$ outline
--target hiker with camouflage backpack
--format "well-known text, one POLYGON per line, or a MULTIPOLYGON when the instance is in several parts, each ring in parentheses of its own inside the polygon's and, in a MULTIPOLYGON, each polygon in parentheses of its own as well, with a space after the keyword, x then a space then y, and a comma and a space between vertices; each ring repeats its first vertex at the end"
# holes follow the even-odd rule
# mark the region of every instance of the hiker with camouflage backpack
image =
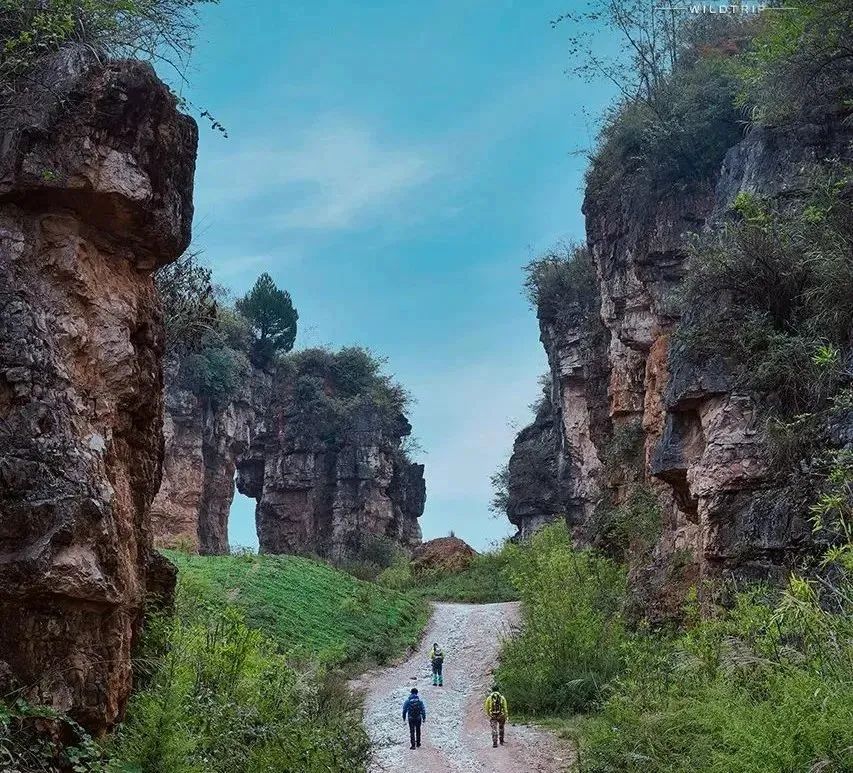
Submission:
POLYGON ((484 703, 484 709, 486 714, 489 718, 493 743, 493 747, 497 747, 499 741, 502 746, 504 743, 504 732, 505 724, 508 718, 508 706, 505 698, 499 691, 496 684, 484 703))

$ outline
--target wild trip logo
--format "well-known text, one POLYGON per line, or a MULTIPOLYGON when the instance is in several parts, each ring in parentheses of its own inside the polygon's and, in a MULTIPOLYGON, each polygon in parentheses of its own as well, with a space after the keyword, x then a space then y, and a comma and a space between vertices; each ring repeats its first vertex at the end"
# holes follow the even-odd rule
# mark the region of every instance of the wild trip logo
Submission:
POLYGON ((687 5, 659 5, 657 10, 686 12, 694 14, 757 14, 769 9, 778 10, 786 10, 783 8, 771 6, 769 3, 755 3, 747 4, 739 3, 729 4, 707 3, 694 3, 687 5))

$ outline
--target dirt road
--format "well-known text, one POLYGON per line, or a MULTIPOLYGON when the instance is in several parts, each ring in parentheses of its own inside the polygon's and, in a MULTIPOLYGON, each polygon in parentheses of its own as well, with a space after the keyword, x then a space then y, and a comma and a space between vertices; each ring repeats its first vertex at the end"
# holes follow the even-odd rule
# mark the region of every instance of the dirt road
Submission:
POLYGON ((365 726, 374 744, 375 757, 370 773, 398 773, 410 768, 425 773, 563 773, 571 760, 571 752, 548 733, 537 728, 508 724, 506 728, 506 745, 492 749, 488 720, 483 713, 482 704, 492 684, 492 673, 501 639, 508 635, 510 625, 517 616, 517 604, 470 605, 466 604, 435 604, 431 624, 417 652, 402 664, 368 674, 359 681, 358 686, 365 690, 365 726), (417 687, 427 706, 427 722, 423 725, 423 747, 414 751, 409 749, 408 729, 401 716, 401 708, 412 687, 417 687), (433 642, 438 642, 445 652, 444 687, 433 687, 428 652, 433 642))

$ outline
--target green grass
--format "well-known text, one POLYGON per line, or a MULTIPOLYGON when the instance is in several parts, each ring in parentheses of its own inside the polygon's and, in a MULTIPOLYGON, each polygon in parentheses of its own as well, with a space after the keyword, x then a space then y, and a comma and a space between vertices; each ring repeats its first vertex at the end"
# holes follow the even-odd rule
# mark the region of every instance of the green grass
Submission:
POLYGON ((503 550, 497 552, 481 554, 475 557, 470 567, 460 572, 451 573, 436 571, 414 573, 409 562, 399 562, 383 572, 376 580, 380 585, 406 592, 414 597, 438 601, 466 603, 492 603, 518 600, 518 593, 505 571, 506 561, 503 550))
POLYGON ((428 618, 427 605, 419 598, 357 579, 322 563, 295 556, 193 556, 173 551, 164 552, 178 566, 183 586, 200 612, 219 611, 229 606, 239 609, 248 626, 260 630, 273 641, 280 651, 295 657, 306 657, 327 665, 349 664, 361 661, 383 662, 417 642, 428 618))

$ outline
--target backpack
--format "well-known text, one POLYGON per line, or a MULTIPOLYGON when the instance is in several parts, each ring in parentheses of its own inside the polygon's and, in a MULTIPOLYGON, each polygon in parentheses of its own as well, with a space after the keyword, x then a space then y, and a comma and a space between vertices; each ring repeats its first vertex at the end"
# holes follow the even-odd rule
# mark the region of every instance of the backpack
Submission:
POLYGON ((409 700, 408 713, 407 712, 409 721, 420 720, 423 714, 423 704, 420 698, 416 697, 409 700))
POLYGON ((503 714, 503 703, 501 694, 498 692, 493 692, 490 697, 491 699, 491 711, 490 713, 492 717, 497 717, 503 714))

